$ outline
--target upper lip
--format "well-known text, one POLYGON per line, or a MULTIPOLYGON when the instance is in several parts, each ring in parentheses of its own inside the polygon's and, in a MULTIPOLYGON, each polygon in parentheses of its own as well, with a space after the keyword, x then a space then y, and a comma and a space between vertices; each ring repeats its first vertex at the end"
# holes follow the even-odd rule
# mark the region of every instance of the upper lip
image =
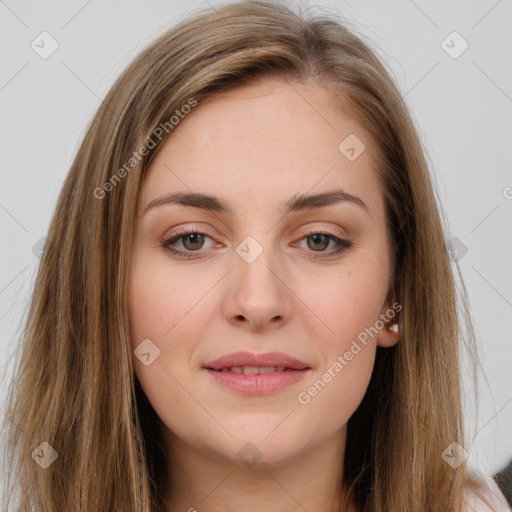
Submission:
POLYGON ((307 369, 311 368, 307 364, 283 353, 275 352, 256 355, 249 352, 242 351, 229 354, 213 361, 207 363, 203 366, 208 369, 219 370, 224 368, 249 366, 258 367, 282 367, 299 370, 307 369))

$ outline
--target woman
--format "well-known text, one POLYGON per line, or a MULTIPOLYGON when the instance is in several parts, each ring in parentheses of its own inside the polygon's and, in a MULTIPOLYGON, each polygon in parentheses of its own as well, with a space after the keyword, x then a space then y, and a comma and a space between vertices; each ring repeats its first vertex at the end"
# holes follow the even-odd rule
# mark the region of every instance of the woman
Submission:
MULTIPOLYGON (((26 328, 22 358, 12 389, 9 415, 12 479, 20 484, 18 510, 171 511, 263 510, 426 511, 506 510, 502 496, 468 469, 464 447, 456 293, 437 203, 417 133, 395 84, 371 50, 335 18, 302 18, 280 5, 256 2, 241 2, 201 13, 170 30, 139 55, 112 87, 90 126, 63 187, 49 231, 26 328)), ((465 341, 472 351, 471 329, 465 341)))

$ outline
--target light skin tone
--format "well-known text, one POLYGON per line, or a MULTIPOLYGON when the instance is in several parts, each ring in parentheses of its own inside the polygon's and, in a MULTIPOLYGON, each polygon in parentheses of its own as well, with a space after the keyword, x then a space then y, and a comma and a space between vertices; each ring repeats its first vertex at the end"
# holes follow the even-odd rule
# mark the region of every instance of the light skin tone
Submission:
POLYGON ((315 83, 289 85, 283 81, 267 78, 230 91, 198 105, 178 126, 152 162, 142 187, 129 290, 130 316, 134 350, 144 339, 150 339, 161 353, 148 367, 134 358, 137 377, 164 426, 164 439, 172 474, 167 500, 169 511, 225 512, 231 510, 286 512, 305 510, 316 512, 339 511, 347 422, 362 400, 370 380, 377 345, 389 348, 400 336, 384 327, 364 345, 306 405, 299 402, 298 394, 308 390, 349 348, 358 335, 390 312, 392 304, 388 297, 391 266, 383 196, 371 161, 378 152, 369 134, 349 115, 334 111, 329 94, 315 83), (311 369, 301 381, 271 394, 250 397, 219 386, 203 368, 203 364, 240 349, 254 353, 283 352, 308 364, 311 369), (145 209, 153 200, 172 192, 201 193, 221 198, 233 211, 228 213, 168 203, 145 209), (312 195, 341 189, 359 199, 284 214, 283 205, 298 194, 312 195), (339 151, 339 143, 354 133, 367 147, 353 162, 339 151), (245 261, 235 250, 250 235, 264 251, 252 262, 245 261), (250 441, 262 457, 250 468, 236 454, 250 441), (161 245, 164 239, 175 239, 170 247, 192 257, 187 259, 173 255, 161 245), (352 244, 336 254, 336 237, 352 244), (184 227, 204 236, 178 236, 184 227))

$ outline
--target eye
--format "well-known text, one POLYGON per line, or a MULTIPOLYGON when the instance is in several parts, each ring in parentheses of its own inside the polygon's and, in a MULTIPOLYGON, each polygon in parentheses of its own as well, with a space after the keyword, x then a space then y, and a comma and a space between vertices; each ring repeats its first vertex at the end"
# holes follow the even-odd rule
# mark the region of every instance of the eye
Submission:
POLYGON ((309 248, 314 252, 320 252, 321 256, 313 256, 316 258, 334 256, 352 247, 352 243, 347 240, 343 239, 328 231, 323 231, 322 228, 310 228, 305 232, 300 240, 306 240, 307 246, 309 248), (324 249, 328 246, 331 241, 334 243, 335 247, 333 251, 325 251, 324 249))
MULTIPOLYGON (((165 250, 178 257, 186 259, 195 258, 194 254, 204 248, 205 237, 212 239, 209 235, 196 229, 182 229, 179 233, 170 238, 162 240, 161 245, 165 250), (178 250, 172 247, 178 242, 181 242, 185 250, 178 250)), ((327 257, 336 255, 352 247, 352 243, 347 240, 342 239, 330 232, 318 228, 307 230, 299 240, 306 240, 308 248, 313 252, 321 253, 321 256, 313 256, 317 258, 327 257), (330 242, 334 243, 335 248, 329 252, 325 250, 328 246, 330 242)))
POLYGON ((182 258, 189 259, 194 257, 193 252, 197 252, 203 248, 205 238, 211 238, 207 234, 196 229, 182 229, 179 233, 172 237, 167 239, 164 239, 161 244, 163 248, 172 254, 182 258), (180 240, 187 251, 177 250, 171 247, 176 243, 180 240))

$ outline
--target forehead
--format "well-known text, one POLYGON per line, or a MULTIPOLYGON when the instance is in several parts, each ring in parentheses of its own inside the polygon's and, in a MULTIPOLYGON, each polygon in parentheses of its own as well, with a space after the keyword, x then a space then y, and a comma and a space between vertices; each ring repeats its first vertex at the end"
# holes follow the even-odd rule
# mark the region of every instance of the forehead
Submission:
POLYGON ((347 192, 364 195, 369 202, 379 201, 379 192, 375 173, 376 147, 368 132, 340 107, 336 108, 331 94, 318 84, 310 83, 305 84, 269 78, 235 88, 202 102, 181 120, 152 162, 145 179, 143 198, 146 202, 158 195, 171 190, 198 191, 224 197, 241 206, 248 197, 259 198, 259 205, 279 198, 280 204, 292 195, 343 187, 347 192), (345 153, 347 143, 360 152, 356 159, 349 159, 345 153))

